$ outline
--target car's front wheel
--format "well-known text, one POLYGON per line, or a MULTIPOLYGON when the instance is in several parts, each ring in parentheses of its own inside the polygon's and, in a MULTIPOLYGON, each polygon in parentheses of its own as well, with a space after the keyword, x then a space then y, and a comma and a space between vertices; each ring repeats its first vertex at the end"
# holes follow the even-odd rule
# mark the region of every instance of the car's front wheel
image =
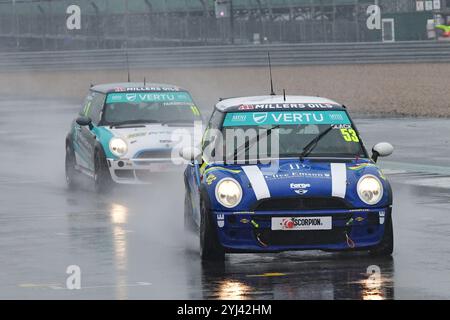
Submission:
POLYGON ((95 191, 102 194, 106 193, 112 189, 113 182, 109 171, 107 162, 106 158, 103 153, 98 150, 96 150, 94 157, 94 183, 95 191))
POLYGON ((68 145, 66 146, 65 167, 65 173, 66 183, 69 190, 73 190, 76 189, 76 185, 75 176, 76 172, 75 167, 76 162, 75 158, 75 154, 72 148, 68 145))
POLYGON ((385 225, 385 232, 381 241, 378 245, 370 250, 370 253, 375 256, 385 257, 387 256, 391 256, 393 252, 394 248, 394 241, 393 226, 392 217, 393 216, 389 215, 386 220, 385 225))
POLYGON ((213 261, 217 262, 224 261, 225 257, 225 251, 223 247, 220 243, 218 237, 216 228, 209 209, 207 208, 206 204, 202 199, 200 207, 201 214, 200 233, 200 256, 203 261, 213 261))
POLYGON ((190 233, 194 233, 197 229, 195 223, 193 219, 193 212, 190 195, 189 195, 188 191, 185 192, 184 209, 184 228, 185 232, 190 233))

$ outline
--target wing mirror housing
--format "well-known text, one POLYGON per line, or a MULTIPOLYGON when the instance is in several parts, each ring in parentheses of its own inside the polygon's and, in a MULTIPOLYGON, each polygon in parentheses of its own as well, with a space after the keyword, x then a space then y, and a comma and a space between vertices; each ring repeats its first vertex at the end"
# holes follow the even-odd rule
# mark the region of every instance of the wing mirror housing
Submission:
POLYGON ((376 163, 379 157, 385 157, 389 156, 394 152, 394 148, 391 144, 386 142, 382 142, 375 145, 372 150, 372 160, 376 163))
POLYGON ((179 152, 180 157, 189 162, 199 161, 197 162, 200 163, 201 163, 202 157, 202 153, 200 149, 199 148, 191 147, 184 147, 186 148, 182 148, 179 152))
POLYGON ((91 118, 84 116, 80 116, 76 119, 76 123, 82 127, 87 126, 91 127, 92 123, 92 122, 91 118))

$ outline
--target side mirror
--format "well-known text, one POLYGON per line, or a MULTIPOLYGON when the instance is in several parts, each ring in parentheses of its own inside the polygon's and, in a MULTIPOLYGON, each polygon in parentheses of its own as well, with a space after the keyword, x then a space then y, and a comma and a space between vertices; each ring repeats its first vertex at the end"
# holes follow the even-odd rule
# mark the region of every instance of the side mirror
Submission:
POLYGON ((180 157, 189 162, 192 162, 196 160, 200 163, 202 159, 202 153, 200 149, 193 147, 185 147, 187 148, 182 148, 179 152, 180 157))
POLYGON ((76 119, 76 123, 81 126, 91 126, 92 122, 92 121, 89 117, 83 116, 81 116, 76 119))
POLYGON ((379 156, 380 157, 385 157, 389 156, 393 153, 394 149, 394 148, 391 144, 386 142, 382 142, 375 145, 372 150, 373 154, 372 153, 372 158, 374 162, 377 162, 379 156))

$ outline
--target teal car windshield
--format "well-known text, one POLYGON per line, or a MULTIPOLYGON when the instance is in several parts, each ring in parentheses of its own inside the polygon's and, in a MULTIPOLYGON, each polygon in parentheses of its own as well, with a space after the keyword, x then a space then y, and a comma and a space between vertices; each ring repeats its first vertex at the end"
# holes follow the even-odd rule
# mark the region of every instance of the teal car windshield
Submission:
MULTIPOLYGON (((292 112, 251 112, 229 113, 225 117, 223 125, 223 135, 226 139, 232 137, 235 141, 223 143, 228 148, 233 145, 235 150, 231 150, 231 154, 240 154, 246 145, 242 146, 242 133, 246 138, 246 144, 257 144, 261 141, 268 143, 262 155, 273 155, 272 146, 273 138, 278 139, 278 157, 296 157, 303 154, 307 145, 313 146, 308 153, 308 157, 365 157, 365 152, 357 132, 352 126, 350 119, 345 111, 294 111, 292 112), (249 134, 250 130, 258 132, 257 141, 249 134), (310 145, 319 135, 322 135, 316 144, 310 145), (239 133, 237 134, 227 133, 228 129, 239 133), (261 139, 262 135, 267 135, 271 136, 266 139, 261 139)), ((247 148, 245 158, 250 159, 264 156, 251 154, 251 148, 247 148)), ((225 154, 230 155, 230 150, 225 150, 225 154)), ((258 147, 256 152, 260 152, 258 147)))
POLYGON ((199 109, 195 105, 190 95, 186 92, 152 92, 150 93, 114 93, 108 94, 102 117, 102 124, 111 126, 125 124, 140 123, 144 124, 149 123, 168 123, 166 124, 177 123, 187 124, 201 120, 199 109))

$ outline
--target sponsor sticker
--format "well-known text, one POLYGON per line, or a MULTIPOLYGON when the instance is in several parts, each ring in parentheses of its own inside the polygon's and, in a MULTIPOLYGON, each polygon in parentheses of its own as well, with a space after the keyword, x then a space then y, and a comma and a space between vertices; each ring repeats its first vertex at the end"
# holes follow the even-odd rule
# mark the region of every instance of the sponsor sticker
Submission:
POLYGON ((296 171, 300 171, 311 170, 311 166, 303 163, 289 163, 287 164, 281 165, 279 171, 285 172, 296 171))
POLYGON ((217 223, 219 228, 223 228, 225 224, 225 216, 222 214, 218 214, 217 217, 217 223))
POLYGON ((217 180, 217 177, 213 174, 209 174, 206 179, 207 184, 210 185, 215 181, 217 180))
POLYGON ((299 195, 304 195, 309 192, 309 188, 312 186, 309 184, 295 183, 291 183, 289 188, 299 195))
POLYGON ((265 112, 227 113, 223 126, 225 127, 242 126, 276 125, 299 125, 304 124, 331 125, 350 124, 350 120, 345 111, 313 111, 309 112, 305 111, 281 111, 276 112, 265 112))
POLYGON ((287 231, 310 230, 332 230, 332 217, 278 217, 273 217, 271 224, 271 229, 274 231, 287 231))
POLYGON ((297 178, 307 178, 326 179, 330 179, 331 175, 329 172, 317 172, 313 171, 309 172, 294 171, 290 172, 284 173, 271 174, 273 175, 266 174, 265 173, 264 178, 268 181, 288 179, 297 178))
POLYGON ((118 87, 114 88, 115 93, 116 92, 155 92, 159 91, 170 92, 178 92, 179 90, 178 88, 168 87, 127 87, 129 88, 121 87, 118 87))
POLYGON ((357 165, 351 166, 349 166, 348 169, 354 171, 358 171, 362 170, 366 168, 373 167, 377 168, 376 165, 375 165, 371 163, 362 163, 357 165))
POLYGON ((128 139, 132 139, 145 136, 147 135, 147 132, 139 132, 137 133, 133 133, 128 135, 127 137, 128 139))
POLYGON ((312 110, 321 109, 331 109, 339 107, 338 105, 318 103, 277 103, 275 104, 244 104, 237 107, 237 109, 241 111, 254 110, 282 110, 303 109, 314 109, 312 110))
POLYGON ((172 102, 180 102, 191 103, 192 99, 187 92, 145 92, 143 93, 112 93, 108 94, 107 98, 106 103, 110 104, 113 103, 126 103, 157 102, 165 103, 172 102))
POLYGON ((349 124, 339 124, 337 125, 333 125, 333 129, 352 129, 352 126, 349 124))
POLYGON ((382 225, 385 223, 385 212, 383 211, 379 211, 379 224, 382 225))
POLYGON ((242 105, 238 107, 238 110, 244 111, 245 110, 253 110, 255 109, 254 105, 242 105))

